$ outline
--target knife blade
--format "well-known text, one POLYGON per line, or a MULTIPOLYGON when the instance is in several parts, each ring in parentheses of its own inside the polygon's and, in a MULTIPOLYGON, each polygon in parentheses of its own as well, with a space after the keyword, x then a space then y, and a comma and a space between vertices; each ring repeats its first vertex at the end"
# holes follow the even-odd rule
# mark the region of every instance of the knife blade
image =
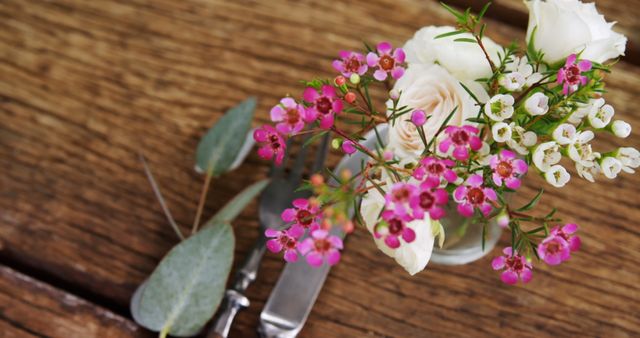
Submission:
MULTIPOLYGON (((318 296, 330 270, 330 266, 325 264, 318 268, 311 267, 302 258, 300 260, 294 263, 287 263, 272 292, 260 316, 258 331, 263 338, 294 338, 301 331, 318 296)), ((347 168, 353 173, 360 171, 361 161, 367 161, 366 155, 358 152, 351 155, 344 156, 334 172, 338 173, 347 168)), ((376 143, 376 136, 374 131, 370 131, 365 137, 364 146, 370 148, 374 148, 376 143)), ((378 133, 385 139, 387 130, 386 125, 378 125, 378 133)), ((340 230, 333 229, 332 234, 344 237, 340 230)), ((348 216, 353 217, 353 209, 348 216)))

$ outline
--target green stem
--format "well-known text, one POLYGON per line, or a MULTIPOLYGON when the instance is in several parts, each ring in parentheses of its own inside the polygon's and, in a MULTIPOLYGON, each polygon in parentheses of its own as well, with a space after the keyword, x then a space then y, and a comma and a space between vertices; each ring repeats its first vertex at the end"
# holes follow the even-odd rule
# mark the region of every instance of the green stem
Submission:
POLYGON ((195 218, 191 233, 193 235, 197 230, 199 225, 207 194, 213 177, 212 173, 208 169, 206 176, 202 191, 201 193, 195 218))

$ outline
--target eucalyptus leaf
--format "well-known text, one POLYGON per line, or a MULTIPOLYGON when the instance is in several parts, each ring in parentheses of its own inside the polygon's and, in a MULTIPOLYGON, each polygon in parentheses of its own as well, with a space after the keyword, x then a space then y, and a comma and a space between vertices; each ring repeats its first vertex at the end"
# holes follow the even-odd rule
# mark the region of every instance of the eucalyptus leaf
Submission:
POLYGON ((250 202, 266 187, 270 180, 262 180, 251 185, 238 194, 221 209, 217 213, 205 226, 221 222, 230 222, 235 219, 238 215, 247 205, 250 202))
POLYGON ((215 177, 229 170, 232 166, 244 144, 243 142, 238 142, 238 135, 245 136, 250 128, 257 102, 255 97, 250 97, 238 105, 228 110, 222 118, 213 126, 207 132, 198 145, 196 152, 196 170, 200 172, 207 172, 215 177))
POLYGON ((139 297, 137 320, 139 324, 151 330, 165 332, 175 336, 183 337, 196 335, 213 315, 221 302, 233 259, 234 239, 232 228, 228 223, 216 223, 209 226, 174 247, 165 257, 150 276, 139 297))
POLYGON ((130 307, 134 320, 145 328, 177 336, 191 336, 197 334, 213 315, 221 302, 231 267, 235 240, 229 223, 267 186, 269 180, 264 180, 255 183, 245 189, 230 201, 197 233, 173 248, 163 259, 148 279, 138 287, 132 298, 130 307))

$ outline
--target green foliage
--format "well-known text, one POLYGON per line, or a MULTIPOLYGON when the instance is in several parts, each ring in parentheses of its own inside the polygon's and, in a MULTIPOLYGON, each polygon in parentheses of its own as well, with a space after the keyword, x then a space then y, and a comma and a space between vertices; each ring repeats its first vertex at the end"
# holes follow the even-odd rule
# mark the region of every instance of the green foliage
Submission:
POLYGON ((148 329, 176 336, 192 336, 199 332, 215 312, 221 302, 233 259, 235 241, 230 223, 266 186, 269 181, 263 180, 249 186, 231 200, 198 232, 172 248, 156 268, 147 281, 140 285, 131 300, 131 311, 136 322, 148 329))
POLYGON ((238 105, 228 110, 225 114, 215 125, 210 128, 197 146, 196 155, 196 167, 198 171, 205 172, 209 175, 216 177, 224 173, 230 169, 243 145, 243 142, 238 142, 238 136, 245 137, 250 128, 256 106, 256 98, 250 97, 238 105))
POLYGON ((141 325, 151 330, 165 332, 175 336, 185 337, 195 335, 213 315, 221 302, 233 259, 234 241, 233 231, 228 223, 214 223, 174 247, 163 259, 143 286, 139 299, 135 316, 136 321, 141 325))

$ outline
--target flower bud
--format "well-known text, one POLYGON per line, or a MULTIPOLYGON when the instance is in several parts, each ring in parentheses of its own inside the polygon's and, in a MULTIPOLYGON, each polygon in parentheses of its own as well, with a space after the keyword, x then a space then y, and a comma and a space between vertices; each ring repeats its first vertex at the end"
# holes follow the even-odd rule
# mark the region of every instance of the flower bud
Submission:
POLYGON ((346 82, 346 81, 345 77, 340 75, 341 76, 337 76, 334 80, 334 83, 338 86, 343 86, 346 82))
POLYGON ((413 111, 411 117, 411 121, 417 126, 421 126, 425 124, 427 120, 427 118, 426 114, 423 110, 419 109, 413 111))
POLYGON ((331 147, 336 150, 340 148, 342 144, 342 140, 338 138, 334 138, 331 143, 331 147))
POLYGON ((360 83, 360 76, 356 73, 352 73, 350 77, 350 81, 352 84, 356 84, 360 83))
POLYGON ((348 221, 344 223, 343 227, 343 231, 347 234, 348 234, 352 233, 354 229, 354 225, 352 221, 348 221))
POLYGON ((353 142, 349 140, 344 140, 346 141, 342 142, 342 149, 345 153, 350 155, 356 152, 357 149, 356 148, 354 142, 353 142))
POLYGON ((350 103, 354 103, 356 101, 356 97, 355 93, 351 92, 349 92, 345 94, 344 98, 346 102, 350 103))
POLYGON ((631 132, 631 128, 630 124, 624 121, 620 120, 615 120, 611 125, 611 129, 615 136, 622 138, 625 138, 629 136, 631 132))
POLYGON ((509 215, 506 209, 504 209, 497 215, 496 219, 496 223, 502 228, 507 228, 509 225, 510 220, 509 215))
POLYGON ((537 92, 530 96, 525 102, 525 109, 530 115, 534 116, 543 115, 547 113, 549 108, 548 105, 549 98, 541 92, 537 92))
POLYGON ((394 89, 389 92, 390 99, 391 98, 393 100, 398 100, 400 96, 400 93, 396 90, 394 89))
POLYGON ((310 177, 310 181, 311 183, 314 187, 318 187, 324 184, 324 179, 322 175, 318 174, 314 174, 310 177))

